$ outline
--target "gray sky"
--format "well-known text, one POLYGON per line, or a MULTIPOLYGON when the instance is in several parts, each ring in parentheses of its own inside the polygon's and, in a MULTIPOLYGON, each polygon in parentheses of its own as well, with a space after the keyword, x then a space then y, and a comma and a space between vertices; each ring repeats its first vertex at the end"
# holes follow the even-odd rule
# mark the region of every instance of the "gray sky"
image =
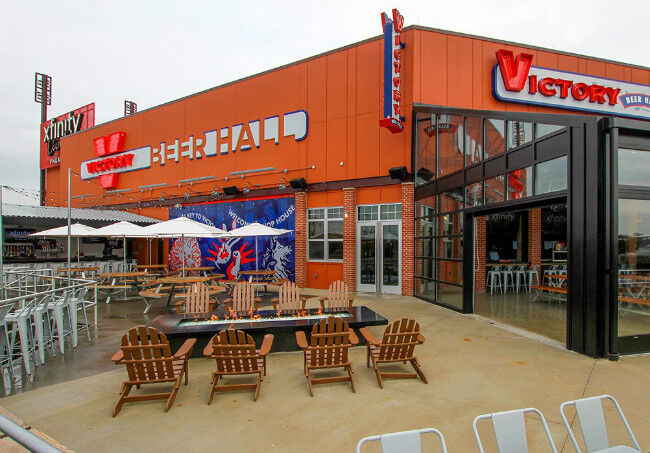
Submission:
MULTIPOLYGON (((53 102, 47 116, 53 117, 91 102, 96 102, 96 124, 122 116, 124 99, 134 100, 141 110, 242 77, 380 34, 380 12, 397 7, 405 18, 405 25, 415 24, 530 44, 641 65, 650 66, 650 51, 647 46, 650 4, 647 0, 587 1, 454 0, 450 2, 382 0, 369 1, 337 0, 322 1, 168 1, 122 0, 75 2, 34 1, 12 2, 4 0, 0 20, 0 56, 4 68, 0 81, 0 184, 32 188, 38 188, 40 107, 33 100, 34 71, 43 72, 53 77, 53 102)), ((37 203, 32 199, 5 192, 5 202, 37 203)))

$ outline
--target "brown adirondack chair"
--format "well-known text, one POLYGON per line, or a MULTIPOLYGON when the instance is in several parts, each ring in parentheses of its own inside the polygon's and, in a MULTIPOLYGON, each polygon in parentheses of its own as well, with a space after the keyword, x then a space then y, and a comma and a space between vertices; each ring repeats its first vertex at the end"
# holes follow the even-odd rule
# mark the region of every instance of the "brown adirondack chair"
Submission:
POLYGON ((298 345, 304 352, 304 371, 309 385, 310 395, 313 396, 313 384, 344 382, 350 381, 353 392, 356 392, 352 374, 353 370, 352 364, 349 360, 348 353, 350 346, 358 344, 358 339, 348 323, 339 318, 332 316, 322 320, 312 328, 311 342, 308 346, 304 331, 297 331, 295 335, 298 345), (312 371, 330 368, 344 368, 348 376, 316 378, 312 377, 312 371))
POLYGON ((259 297, 255 297, 254 285, 249 282, 242 281, 242 282, 237 283, 233 290, 232 297, 223 301, 228 310, 232 310, 236 312, 247 312, 251 310, 257 311, 261 300, 259 297))
POLYGON ((194 283, 189 289, 187 297, 183 300, 179 301, 175 304, 176 310, 178 314, 184 313, 190 315, 208 314, 212 312, 215 305, 215 300, 210 298, 210 287, 203 283, 194 283))
POLYGON ((213 336, 204 349, 203 353, 207 358, 216 359, 217 370, 213 371, 211 379, 211 388, 208 400, 209 405, 215 392, 240 390, 254 388, 254 402, 258 397, 263 377, 266 373, 266 357, 272 346, 274 336, 270 334, 265 335, 260 349, 256 350, 254 339, 243 331, 230 329, 224 330, 213 336), (234 384, 218 386, 218 383, 222 376, 235 375, 248 375, 257 374, 257 382, 252 384, 234 384))
POLYGON ((273 298, 272 301, 274 310, 294 310, 305 309, 306 302, 306 298, 300 296, 300 292, 298 286, 292 282, 284 282, 279 289, 278 298, 273 298))
POLYGON ((332 309, 340 309, 353 307, 352 306, 355 297, 350 297, 347 285, 342 281, 339 280, 332 283, 329 287, 328 292, 328 297, 320 297, 320 304, 323 311, 327 308, 332 309))
POLYGON ((188 361, 195 343, 196 339, 187 339, 173 356, 170 351, 170 346, 166 336, 155 329, 144 326, 139 326, 131 329, 122 337, 121 348, 112 358, 115 364, 125 364, 129 378, 123 382, 121 393, 113 412, 113 418, 117 415, 125 402, 140 401, 158 399, 167 399, 165 413, 169 410, 173 403, 184 375, 186 386, 188 382, 188 361), (159 384, 162 383, 173 383, 172 391, 165 393, 158 393, 129 396, 132 387, 147 384, 159 384))
POLYGON ((360 333, 364 337, 367 347, 367 367, 372 362, 380 388, 383 388, 383 379, 417 378, 419 376, 424 382, 428 383, 426 378, 420 367, 417 359, 414 354, 415 346, 421 344, 426 340, 420 332, 419 324, 411 319, 403 318, 387 326, 381 344, 366 327, 360 329, 360 333), (380 370, 380 365, 390 363, 405 362, 409 361, 417 373, 385 373, 380 370))

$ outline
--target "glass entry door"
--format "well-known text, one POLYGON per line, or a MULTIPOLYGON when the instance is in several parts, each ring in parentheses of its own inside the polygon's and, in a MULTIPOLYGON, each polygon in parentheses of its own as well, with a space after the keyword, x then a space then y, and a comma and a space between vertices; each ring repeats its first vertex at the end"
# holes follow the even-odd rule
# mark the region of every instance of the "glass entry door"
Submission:
POLYGON ((357 223, 357 290, 361 292, 368 292, 401 294, 401 221, 382 221, 378 222, 357 223))

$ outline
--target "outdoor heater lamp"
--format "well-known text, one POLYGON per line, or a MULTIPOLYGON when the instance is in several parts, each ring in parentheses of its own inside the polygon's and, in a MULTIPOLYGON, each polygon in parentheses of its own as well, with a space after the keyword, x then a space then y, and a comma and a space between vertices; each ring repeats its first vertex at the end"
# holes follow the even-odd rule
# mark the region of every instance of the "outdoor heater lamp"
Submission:
POLYGON ((399 167, 394 167, 390 168, 389 173, 389 174, 392 179, 405 180, 408 178, 409 174, 407 169, 406 166, 401 166, 399 167))
POLYGON ((307 182, 305 178, 297 178, 289 181, 289 183, 292 189, 301 190, 306 190, 307 188, 307 182))

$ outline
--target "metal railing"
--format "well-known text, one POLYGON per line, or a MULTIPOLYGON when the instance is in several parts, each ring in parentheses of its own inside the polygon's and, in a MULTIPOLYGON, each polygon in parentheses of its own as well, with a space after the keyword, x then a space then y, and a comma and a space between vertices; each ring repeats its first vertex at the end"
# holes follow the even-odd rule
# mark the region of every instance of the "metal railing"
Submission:
POLYGON ((30 451, 34 453, 63 453, 63 450, 59 449, 40 437, 4 416, 0 414, 0 430, 10 438, 30 451))

